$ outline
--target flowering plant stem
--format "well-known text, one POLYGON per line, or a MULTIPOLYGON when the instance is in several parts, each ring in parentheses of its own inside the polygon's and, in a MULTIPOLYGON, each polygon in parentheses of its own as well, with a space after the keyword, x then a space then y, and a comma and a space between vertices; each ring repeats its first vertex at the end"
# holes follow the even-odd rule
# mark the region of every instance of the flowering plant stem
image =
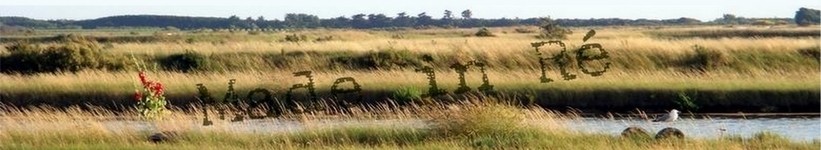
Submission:
POLYGON ((138 75, 142 89, 136 89, 134 98, 137 102, 137 109, 140 114, 144 117, 150 119, 155 119, 160 117, 164 113, 166 108, 167 102, 164 95, 164 88, 163 84, 158 81, 152 81, 146 78, 145 67, 137 63, 140 71, 138 75))

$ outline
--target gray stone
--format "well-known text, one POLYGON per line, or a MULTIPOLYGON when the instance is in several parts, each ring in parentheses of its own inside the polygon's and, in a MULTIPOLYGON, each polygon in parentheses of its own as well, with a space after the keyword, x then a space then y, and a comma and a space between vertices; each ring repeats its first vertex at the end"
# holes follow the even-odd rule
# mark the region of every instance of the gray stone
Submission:
POLYGON ((645 129, 635 126, 630 126, 622 131, 621 134, 622 137, 649 137, 650 135, 645 129))
POLYGON ((166 132, 155 133, 148 137, 149 141, 156 143, 165 142, 171 140, 177 136, 177 133, 172 131, 164 131, 166 132))
POLYGON ((661 130, 656 134, 655 138, 658 139, 673 138, 671 137, 679 138, 683 138, 685 137, 684 133, 680 130, 675 128, 669 127, 668 127, 661 130))

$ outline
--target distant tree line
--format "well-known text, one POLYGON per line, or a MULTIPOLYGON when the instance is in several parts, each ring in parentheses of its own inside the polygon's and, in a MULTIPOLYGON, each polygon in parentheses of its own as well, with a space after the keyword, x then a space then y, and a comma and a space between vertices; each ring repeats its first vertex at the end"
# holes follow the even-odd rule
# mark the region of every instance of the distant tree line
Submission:
MULTIPOLYGON (((205 28, 216 29, 237 28, 246 29, 269 28, 280 29, 303 28, 354 28, 359 29, 382 28, 399 28, 412 27, 416 28, 437 27, 458 27, 462 28, 479 27, 493 27, 527 25, 540 25, 542 18, 509 18, 489 19, 473 18, 473 13, 470 9, 462 11, 458 18, 451 10, 445 10, 442 17, 435 17, 424 12, 413 15, 405 12, 397 13, 394 18, 384 14, 356 14, 349 17, 344 16, 323 19, 314 15, 297 13, 286 14, 283 20, 268 20, 261 16, 256 18, 248 17, 244 19, 237 16, 231 16, 227 18, 211 17, 170 16, 158 15, 135 15, 113 16, 87 20, 38 20, 21 17, 0 17, 0 26, 19 26, 33 28, 90 28, 113 27, 173 27, 183 29, 200 29, 205 28)), ((723 17, 710 22, 704 22, 691 18, 663 19, 664 20, 649 19, 592 18, 588 19, 554 19, 555 23, 561 26, 634 26, 712 24, 784 24, 791 23, 795 20, 791 18, 749 18, 737 17, 731 14, 725 14, 723 17)), ((802 8, 797 13, 795 22, 802 23, 807 22, 811 24, 818 22, 818 10, 802 8)))

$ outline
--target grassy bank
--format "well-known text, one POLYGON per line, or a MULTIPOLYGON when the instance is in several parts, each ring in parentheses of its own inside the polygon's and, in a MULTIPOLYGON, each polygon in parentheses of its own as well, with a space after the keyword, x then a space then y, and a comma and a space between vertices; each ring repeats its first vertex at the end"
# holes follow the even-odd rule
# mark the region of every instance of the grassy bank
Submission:
POLYGON ((141 120, 134 112, 113 112, 105 110, 55 109, 44 107, 30 107, 26 109, 16 109, 5 107, 0 114, 0 142, 4 143, 0 148, 7 149, 39 149, 62 148, 95 149, 197 149, 205 148, 230 149, 372 149, 489 149, 508 148, 531 149, 731 149, 815 149, 821 145, 818 141, 808 142, 791 141, 772 133, 760 133, 752 137, 729 136, 712 139, 685 138, 655 139, 648 136, 622 137, 613 135, 584 133, 568 130, 566 121, 576 118, 571 114, 559 114, 539 108, 524 109, 494 100, 479 101, 475 99, 466 103, 418 105, 403 107, 393 107, 386 105, 367 108, 354 108, 348 116, 328 115, 334 112, 290 113, 278 119, 298 121, 301 125, 298 130, 282 132, 250 132, 237 128, 232 124, 246 124, 251 122, 233 122, 217 120, 213 126, 199 127, 201 116, 195 111, 172 111, 162 119, 150 121, 141 120), (329 118, 351 121, 393 120, 391 124, 361 124, 355 125, 323 124, 329 118), (162 131, 170 134, 170 140, 160 143, 148 142, 147 137, 153 133, 162 131), (429 127, 421 127, 407 120, 425 120, 429 127), (116 120, 129 121, 123 124, 110 124, 116 120))

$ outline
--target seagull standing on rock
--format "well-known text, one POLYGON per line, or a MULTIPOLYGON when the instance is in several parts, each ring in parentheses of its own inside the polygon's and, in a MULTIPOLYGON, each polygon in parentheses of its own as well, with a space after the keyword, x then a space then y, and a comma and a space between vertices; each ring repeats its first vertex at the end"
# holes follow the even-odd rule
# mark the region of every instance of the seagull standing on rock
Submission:
POLYGON ((672 109, 668 114, 664 115, 653 120, 653 122, 672 122, 677 120, 680 112, 678 110, 674 109, 672 109))

